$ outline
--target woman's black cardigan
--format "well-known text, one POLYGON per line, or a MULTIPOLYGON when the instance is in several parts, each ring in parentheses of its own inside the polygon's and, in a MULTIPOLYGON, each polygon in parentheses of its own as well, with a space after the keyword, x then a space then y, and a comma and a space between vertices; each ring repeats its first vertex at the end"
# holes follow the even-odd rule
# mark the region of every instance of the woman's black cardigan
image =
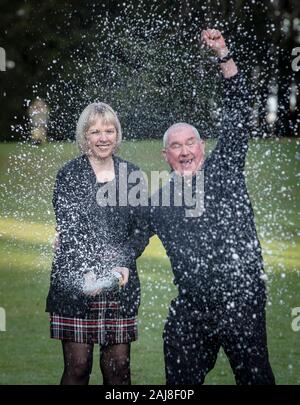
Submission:
POLYGON ((45 311, 71 317, 85 317, 89 311, 89 305, 92 299, 82 293, 83 273, 92 270, 99 275, 109 271, 116 266, 124 266, 130 269, 129 283, 119 291, 120 308, 123 316, 130 317, 137 315, 140 299, 140 284, 136 266, 136 258, 141 255, 149 240, 147 209, 141 206, 134 207, 123 203, 119 205, 119 192, 124 194, 124 188, 120 189, 119 185, 120 179, 127 184, 127 194, 135 184, 128 183, 128 176, 134 171, 140 171, 138 167, 118 157, 113 156, 115 171, 116 196, 117 206, 99 206, 97 199, 97 191, 106 184, 98 184, 95 174, 86 155, 82 155, 67 163, 57 174, 53 197, 53 204, 59 236, 59 245, 55 252, 52 268, 49 292, 45 311))

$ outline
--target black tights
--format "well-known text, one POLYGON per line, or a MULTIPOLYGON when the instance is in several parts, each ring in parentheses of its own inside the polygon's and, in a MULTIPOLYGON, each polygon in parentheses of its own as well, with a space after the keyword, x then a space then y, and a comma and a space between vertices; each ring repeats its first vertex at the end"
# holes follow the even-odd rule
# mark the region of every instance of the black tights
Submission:
POLYGON ((100 367, 102 372, 104 385, 131 385, 130 364, 130 344, 117 344, 115 345, 106 346, 101 348, 100 363, 100 367))
MULTIPOLYGON (((64 371, 61 380, 61 385, 88 385, 93 362, 93 344, 78 343, 67 341, 62 341, 64 360, 64 371)), ((118 344, 107 346, 101 346, 100 363, 100 368, 102 372, 104 385, 127 385, 131 384, 130 369, 130 343, 126 344, 118 344)))

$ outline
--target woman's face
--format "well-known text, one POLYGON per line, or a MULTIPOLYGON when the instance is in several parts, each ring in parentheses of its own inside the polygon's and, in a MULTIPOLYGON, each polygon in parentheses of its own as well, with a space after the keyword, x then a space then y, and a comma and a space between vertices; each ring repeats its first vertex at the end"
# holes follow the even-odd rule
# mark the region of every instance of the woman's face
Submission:
POLYGON ((94 158, 102 160, 112 156, 117 144, 117 131, 114 125, 105 122, 100 116, 89 128, 87 131, 86 136, 88 147, 88 155, 94 158))

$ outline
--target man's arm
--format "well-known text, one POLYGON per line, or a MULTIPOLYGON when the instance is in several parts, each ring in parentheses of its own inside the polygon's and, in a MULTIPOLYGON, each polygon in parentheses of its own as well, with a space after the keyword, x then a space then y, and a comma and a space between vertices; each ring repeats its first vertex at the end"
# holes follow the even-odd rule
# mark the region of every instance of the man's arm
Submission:
POLYGON ((222 34, 217 30, 209 30, 202 31, 201 39, 209 48, 213 50, 219 60, 221 70, 223 77, 223 102, 221 128, 221 133, 216 147, 214 153, 223 163, 223 167, 231 171, 239 170, 243 170, 247 151, 249 132, 250 110, 249 106, 250 100, 248 89, 245 79, 238 69, 232 57, 230 56, 228 48, 222 34))
POLYGON ((117 265, 121 267, 126 267, 130 269, 133 262, 141 255, 148 244, 151 236, 150 232, 149 215, 149 207, 145 206, 134 207, 134 215, 132 219, 131 229, 131 233, 128 237, 126 241, 122 244, 119 258, 117 265))

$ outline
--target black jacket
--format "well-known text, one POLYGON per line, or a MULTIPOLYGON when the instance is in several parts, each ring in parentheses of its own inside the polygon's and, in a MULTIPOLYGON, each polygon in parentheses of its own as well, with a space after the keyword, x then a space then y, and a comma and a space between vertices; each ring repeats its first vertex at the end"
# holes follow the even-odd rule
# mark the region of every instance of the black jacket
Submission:
MULTIPOLYGON (((244 169, 249 133, 249 96, 245 81, 241 74, 224 81, 224 105, 221 132, 215 149, 206 159, 203 166, 204 180, 204 212, 198 217, 186 217, 186 205, 175 206, 174 195, 176 175, 171 176, 170 181, 167 185, 171 191, 171 207, 161 206, 163 188, 159 190, 160 206, 151 206, 151 229, 161 240, 170 259, 174 276, 174 281, 179 290, 179 294, 189 295, 193 301, 200 303, 226 303, 234 305, 247 300, 252 303, 264 296, 263 264, 260 244, 256 232, 252 207, 246 187, 244 169)), ((195 175, 193 181, 193 191, 195 194, 195 175)))
POLYGON ((133 316, 137 314, 140 301, 140 284, 136 267, 136 259, 143 251, 149 240, 148 233, 144 231, 147 227, 147 218, 143 213, 141 207, 133 207, 129 205, 119 206, 119 187, 121 176, 129 194, 132 185, 128 181, 128 176, 134 171, 139 171, 138 167, 113 155, 115 170, 116 197, 117 206, 99 206, 97 195, 99 188, 106 185, 97 183, 94 172, 86 155, 82 155, 67 163, 57 174, 53 197, 53 203, 59 235, 59 246, 55 253, 52 268, 49 294, 47 298, 46 311, 68 316, 84 317, 89 312, 89 304, 92 298, 82 293, 83 273, 91 269, 99 275, 109 271, 116 266, 122 266, 130 268, 130 275, 128 284, 120 290, 119 294, 121 309, 123 316, 133 316), (127 172, 120 172, 121 162, 123 168, 127 167, 127 172))

